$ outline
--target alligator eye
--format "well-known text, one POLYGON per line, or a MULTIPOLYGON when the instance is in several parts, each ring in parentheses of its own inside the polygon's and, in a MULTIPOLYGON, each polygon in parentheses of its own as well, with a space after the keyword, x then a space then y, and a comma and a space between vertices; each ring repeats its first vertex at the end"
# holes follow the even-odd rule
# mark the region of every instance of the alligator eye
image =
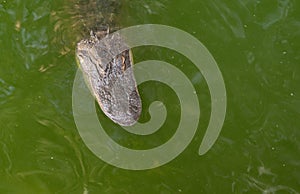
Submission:
POLYGON ((122 70, 125 71, 126 67, 125 61, 125 57, 122 56, 122 70))

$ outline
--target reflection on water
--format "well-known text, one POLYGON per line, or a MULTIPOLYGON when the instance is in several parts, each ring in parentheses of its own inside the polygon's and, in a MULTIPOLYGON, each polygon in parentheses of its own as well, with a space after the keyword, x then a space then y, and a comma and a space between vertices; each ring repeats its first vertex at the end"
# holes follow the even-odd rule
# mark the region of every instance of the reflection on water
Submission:
POLYGON ((8 100, 9 102, 9 99, 12 95, 15 89, 15 87, 11 85, 10 85, 4 81, 5 80, 0 79, 0 99, 3 99, 0 101, 2 105, 3 104, 5 104, 8 100))
MULTIPOLYGON (((300 146, 299 142, 300 72, 300 44, 299 2, 294 0, 261 1, 253 0, 242 1, 216 0, 194 1, 175 1, 125 0, 121 1, 107 0, 100 3, 93 1, 48 1, 16 0, 0 2, 0 171, 0 193, 90 193, 276 193, 299 193, 300 189, 300 146), (224 77, 228 96, 228 110, 226 120, 220 137, 212 149, 202 157, 197 156, 197 150, 208 123, 210 112, 210 96, 206 83, 191 62, 175 52, 153 47, 133 49, 136 62, 148 59, 165 60, 179 68, 190 78, 195 86, 201 107, 201 117, 198 132, 190 146, 177 158, 169 164, 153 170, 136 172, 118 169, 108 165, 96 157, 89 151, 80 138, 75 126, 72 115, 71 99, 72 85, 76 68, 74 49, 76 42, 86 35, 93 25, 98 26, 104 20, 112 26, 123 26, 146 23, 160 23, 174 26, 189 32, 205 44, 217 61, 224 77)), ((167 127, 147 139, 128 135, 103 118, 103 113, 98 114, 109 128, 107 132, 111 134, 115 140, 129 147, 146 148, 156 146, 166 141, 175 132, 171 130, 177 124, 180 108, 178 99, 172 95, 172 91, 159 84, 150 82, 139 86, 145 107, 154 100, 161 99, 172 113, 164 125, 167 127)), ((147 121, 149 117, 147 107, 142 114, 142 120, 147 121)))

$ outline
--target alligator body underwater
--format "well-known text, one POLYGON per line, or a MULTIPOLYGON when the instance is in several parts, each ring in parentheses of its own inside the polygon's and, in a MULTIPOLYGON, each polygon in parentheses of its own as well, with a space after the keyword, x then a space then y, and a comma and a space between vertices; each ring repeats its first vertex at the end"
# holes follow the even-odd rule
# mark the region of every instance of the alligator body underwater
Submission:
POLYGON ((126 45, 122 37, 116 36, 109 36, 109 30, 113 30, 120 28, 120 27, 114 18, 120 7, 119 1, 111 0, 88 0, 76 5, 79 21, 83 28, 85 38, 78 42, 76 48, 76 56, 78 64, 83 73, 86 83, 91 91, 103 112, 113 121, 118 124, 124 126, 129 126, 136 123, 141 113, 141 101, 132 68, 133 66, 132 54, 130 49, 125 50, 112 56, 110 50, 119 49, 115 47, 122 47, 126 45), (104 54, 102 53, 110 53, 110 55, 104 54), (108 41, 103 42, 104 38, 108 41))

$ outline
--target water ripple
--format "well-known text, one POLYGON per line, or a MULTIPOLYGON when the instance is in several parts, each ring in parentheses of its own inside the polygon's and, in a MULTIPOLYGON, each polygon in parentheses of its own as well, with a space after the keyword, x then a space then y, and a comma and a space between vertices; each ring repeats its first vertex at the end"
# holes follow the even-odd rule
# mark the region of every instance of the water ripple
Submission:
POLYGON ((104 0, 100 1, 92 0, 83 1, 70 0, 63 2, 58 6, 59 8, 51 11, 51 15, 50 19, 54 26, 53 28, 54 34, 52 37, 51 42, 55 44, 60 50, 60 55, 66 55, 71 51, 75 50, 75 44, 84 37, 89 36, 90 30, 96 30, 104 26, 108 26, 112 30, 116 28, 116 23, 118 10, 120 6, 120 2, 113 0, 104 0))
POLYGON ((14 86, 7 83, 2 79, 0 77, 0 105, 1 105, 7 102, 8 100, 9 102, 10 96, 12 96, 14 91, 15 91, 15 87, 14 86))
POLYGON ((47 26, 46 26, 49 14, 49 3, 45 1, 36 1, 29 6, 25 1, 17 1, 15 2, 8 2, 4 9, 4 12, 1 14, 4 19, 5 23, 1 24, 8 33, 5 40, 3 40, 6 44, 13 47, 14 54, 23 58, 23 62, 26 69, 30 69, 37 59, 41 56, 47 53, 48 45, 48 30, 47 26), (39 28, 36 27, 39 26, 39 28))
POLYGON ((244 180, 250 187, 256 191, 260 191, 262 193, 266 194, 280 192, 287 192, 293 194, 298 194, 298 192, 294 189, 284 185, 278 185, 274 186, 266 183, 260 180, 249 175, 244 174, 244 180))

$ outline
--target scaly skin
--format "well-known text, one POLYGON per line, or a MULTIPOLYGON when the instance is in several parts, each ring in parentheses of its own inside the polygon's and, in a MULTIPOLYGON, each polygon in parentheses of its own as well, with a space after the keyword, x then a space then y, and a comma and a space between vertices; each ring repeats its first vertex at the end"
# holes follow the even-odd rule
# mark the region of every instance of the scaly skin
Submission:
POLYGON ((124 126, 129 126, 135 124, 141 113, 141 102, 136 83, 132 69, 133 62, 131 52, 119 34, 109 35, 105 29, 104 31, 99 31, 95 33, 91 32, 91 37, 88 39, 84 39, 77 44, 76 55, 80 67, 84 75, 86 82, 101 108, 106 115, 117 124, 124 126))

